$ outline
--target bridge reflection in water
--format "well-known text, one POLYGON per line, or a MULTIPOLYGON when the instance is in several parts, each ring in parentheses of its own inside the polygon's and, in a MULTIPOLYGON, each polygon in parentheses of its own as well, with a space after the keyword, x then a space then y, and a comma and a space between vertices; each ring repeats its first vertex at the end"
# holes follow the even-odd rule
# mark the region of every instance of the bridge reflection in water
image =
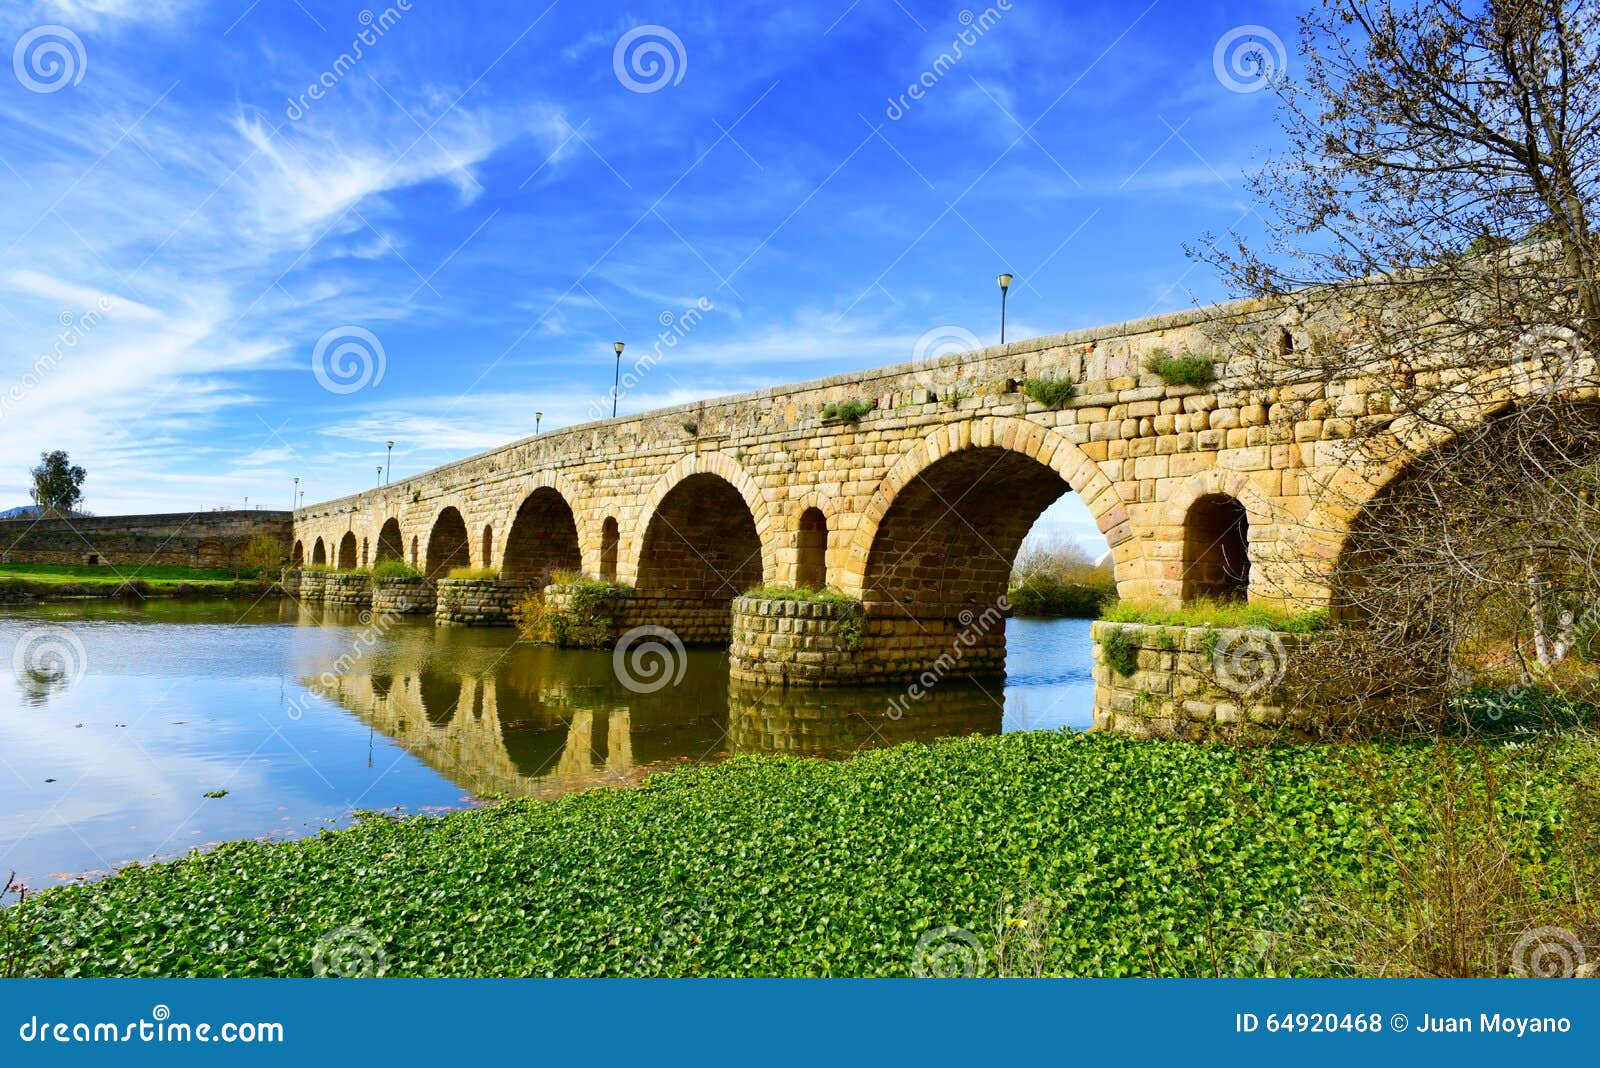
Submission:
POLYGON ((725 653, 689 649, 679 684, 648 693, 634 692, 617 681, 610 652, 506 644, 506 633, 403 624, 391 627, 357 658, 344 646, 319 643, 298 651, 291 673, 308 691, 353 713, 452 781, 477 795, 550 796, 599 785, 630 785, 653 771, 745 753, 778 753, 840 759, 860 750, 937 738, 1001 732, 1000 694, 955 679, 919 700, 907 703, 899 690, 789 690, 729 682, 725 653))

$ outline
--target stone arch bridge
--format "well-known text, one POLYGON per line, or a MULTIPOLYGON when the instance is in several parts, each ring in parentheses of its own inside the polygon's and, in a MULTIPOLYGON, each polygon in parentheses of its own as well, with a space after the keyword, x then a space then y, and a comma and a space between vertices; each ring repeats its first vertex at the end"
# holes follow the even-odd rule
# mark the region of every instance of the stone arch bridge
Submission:
MULTIPOLYGON (((351 569, 399 556, 437 580, 458 566, 497 568, 501 587, 542 587, 564 570, 632 586, 628 621, 672 627, 688 642, 740 644, 732 601, 755 585, 826 586, 861 602, 865 629, 849 652, 778 639, 805 654, 783 670, 790 681, 855 682, 914 678, 956 647, 960 674, 985 675, 1003 670, 1005 597, 1014 556, 1037 517, 1063 493, 1078 493, 1108 541, 1121 597, 1170 605, 1200 594, 1242 595, 1273 606, 1311 608, 1330 602, 1332 570, 1352 522, 1386 477, 1351 459, 1363 420, 1388 420, 1397 458, 1438 443, 1438 427, 1410 429, 1386 413, 1384 383, 1369 380, 1304 383, 1265 391, 1244 389, 1241 368, 1222 363, 1210 387, 1171 386, 1145 369, 1151 352, 1212 354, 1218 327, 1248 314, 1263 343, 1285 350, 1307 343, 1313 324, 1291 304, 1263 316, 1259 305, 1232 304, 1034 339, 918 364, 906 364, 685 405, 543 433, 367 492, 300 508, 294 515, 294 562, 351 569), (1031 400, 1025 384, 1042 378, 1071 381, 1076 395, 1055 407, 1031 400), (835 418, 841 407, 867 410, 857 418, 835 418)), ((777 635, 806 630, 810 607, 781 609, 765 629, 777 635)))

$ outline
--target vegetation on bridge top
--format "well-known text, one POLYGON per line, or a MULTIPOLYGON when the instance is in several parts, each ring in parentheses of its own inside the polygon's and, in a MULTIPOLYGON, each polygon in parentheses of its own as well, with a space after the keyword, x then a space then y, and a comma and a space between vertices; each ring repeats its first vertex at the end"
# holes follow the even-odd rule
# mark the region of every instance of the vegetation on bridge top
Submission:
POLYGON ((1593 946, 1598 932, 1591 893, 1600 875, 1591 785, 1600 769, 1600 745, 1587 735, 1541 736, 1515 747, 1458 743, 1256 748, 1141 741, 1105 734, 1026 733, 875 751, 843 763, 759 756, 658 775, 636 790, 595 790, 555 800, 519 800, 445 817, 367 818, 355 829, 290 843, 237 842, 173 863, 131 868, 99 884, 46 890, 0 915, 0 958, 33 975, 310 975, 316 946, 352 938, 387 975, 913 975, 930 942, 969 957, 980 974, 1241 976, 1278 974, 1503 975, 1520 965, 1512 951, 1525 931, 1556 927, 1593 946))
POLYGON ((1331 619, 1325 609, 1296 612, 1285 611, 1243 601, 1201 598, 1178 606, 1168 606, 1153 602, 1117 601, 1106 608, 1100 617, 1109 622, 1176 627, 1211 627, 1223 629, 1260 628, 1281 632, 1303 634, 1325 630, 1331 619))
POLYGON ((1196 387, 1203 388, 1212 384, 1216 379, 1216 358, 1186 353, 1174 357, 1165 347, 1151 349, 1146 362, 1146 369, 1159 376, 1166 385, 1196 387))

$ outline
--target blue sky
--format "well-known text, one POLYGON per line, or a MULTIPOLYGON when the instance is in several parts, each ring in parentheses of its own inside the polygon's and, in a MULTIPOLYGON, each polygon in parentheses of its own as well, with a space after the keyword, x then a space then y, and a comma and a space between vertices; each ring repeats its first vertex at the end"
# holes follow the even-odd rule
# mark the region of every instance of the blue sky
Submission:
MULTIPOLYGON (((608 405, 614 339, 647 349, 667 322, 693 324, 620 404, 624 412, 913 359, 924 336, 997 338, 997 270, 1014 271, 1008 336, 1017 338, 1116 321, 1224 297, 1213 274, 1185 258, 1181 245, 1208 230, 1259 230, 1241 177, 1278 141, 1270 92, 1243 92, 1217 47, 1239 27, 1264 27, 1292 46, 1299 4, 1053 3, 1007 0, 1006 6, 885 0, 776 4, 659 3, 279 0, 27 0, 4 5, 0 31, 14 63, 0 90, 0 506, 27 501, 27 470, 42 449, 67 448, 89 471, 86 506, 102 514, 263 503, 286 508, 298 475, 309 503, 370 486, 392 438, 396 478, 532 432, 582 422, 608 405)), ((1082 509, 1067 503, 1049 515, 1060 532, 1092 533, 1082 509)))

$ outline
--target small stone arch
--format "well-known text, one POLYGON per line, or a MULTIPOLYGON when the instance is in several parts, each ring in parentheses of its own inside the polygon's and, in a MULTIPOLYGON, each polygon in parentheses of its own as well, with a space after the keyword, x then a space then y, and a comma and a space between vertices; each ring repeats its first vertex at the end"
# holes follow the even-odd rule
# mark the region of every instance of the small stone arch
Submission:
POLYGON ((619 525, 615 516, 607 516, 602 525, 600 547, 599 578, 605 582, 616 582, 617 578, 620 537, 619 525))
POLYGON ((361 541, 360 565, 363 569, 369 566, 369 561, 370 539, 363 537, 361 541))
POLYGON ((340 541, 337 564, 338 570, 354 570, 357 566, 358 545, 356 536, 353 531, 346 531, 340 541))
POLYGON ((1166 554, 1181 561, 1178 572, 1165 574, 1158 584, 1165 597, 1185 601, 1206 597, 1263 599, 1278 596, 1278 576, 1272 572, 1271 548, 1279 526, 1279 514, 1271 498, 1243 472, 1215 468, 1192 477, 1167 499, 1160 514, 1158 538, 1170 548, 1166 554))
POLYGON ((290 566, 294 568, 298 568, 304 565, 305 550, 303 541, 297 538, 293 544, 290 559, 290 566))
POLYGON ((494 537, 492 524, 485 523, 482 529, 480 543, 480 567, 489 568, 493 566, 494 537))
POLYGON ((323 540, 319 535, 314 542, 311 562, 313 566, 325 566, 327 563, 327 551, 323 540))
POLYGON ((830 532, 826 516, 820 508, 813 505, 800 512, 796 534, 796 587, 822 590, 827 584, 827 557, 830 532))

